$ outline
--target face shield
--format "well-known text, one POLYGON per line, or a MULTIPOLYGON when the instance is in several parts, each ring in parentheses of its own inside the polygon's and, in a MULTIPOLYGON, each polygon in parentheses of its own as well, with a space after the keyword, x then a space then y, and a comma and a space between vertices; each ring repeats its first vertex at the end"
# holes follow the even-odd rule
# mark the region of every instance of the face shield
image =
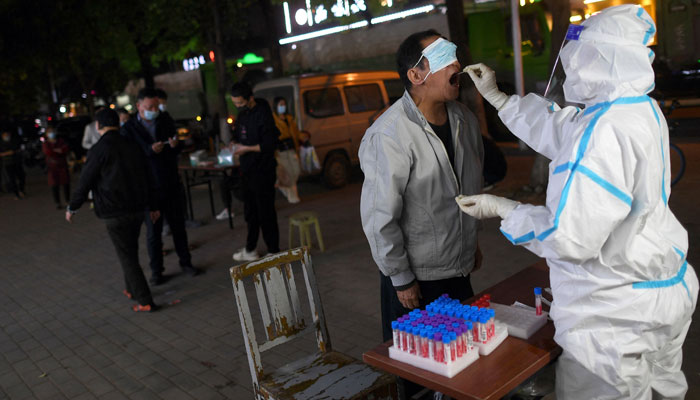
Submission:
POLYGON ((562 105, 566 102, 563 89, 566 75, 560 59, 562 50, 568 43, 578 40, 585 27, 581 25, 569 25, 565 38, 557 55, 553 69, 551 73, 544 93, 544 97, 558 104, 562 105))

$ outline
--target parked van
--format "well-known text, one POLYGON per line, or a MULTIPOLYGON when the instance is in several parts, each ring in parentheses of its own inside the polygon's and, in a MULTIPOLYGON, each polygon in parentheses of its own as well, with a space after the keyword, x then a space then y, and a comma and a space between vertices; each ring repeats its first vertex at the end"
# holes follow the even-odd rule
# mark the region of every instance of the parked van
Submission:
POLYGON ((266 99, 273 108, 273 98, 279 96, 284 97, 288 104, 288 113, 294 115, 301 131, 306 129, 311 135, 311 142, 315 148, 321 164, 325 183, 331 187, 340 187, 346 184, 350 176, 351 166, 359 163, 358 152, 361 140, 366 130, 379 115, 403 95, 404 89, 397 73, 392 71, 361 71, 303 75, 271 80, 260 83, 254 87, 254 97, 266 99))

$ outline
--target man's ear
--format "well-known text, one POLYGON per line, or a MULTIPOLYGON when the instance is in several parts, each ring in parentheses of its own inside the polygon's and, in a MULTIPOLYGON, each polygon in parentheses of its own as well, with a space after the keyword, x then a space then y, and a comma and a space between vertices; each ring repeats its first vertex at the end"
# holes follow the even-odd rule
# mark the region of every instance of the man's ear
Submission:
MULTIPOLYGON (((412 68, 407 71, 407 76, 412 85, 419 85, 423 83, 425 77, 421 75, 421 72, 416 68, 412 68)), ((428 73, 427 71, 426 74, 428 73)))

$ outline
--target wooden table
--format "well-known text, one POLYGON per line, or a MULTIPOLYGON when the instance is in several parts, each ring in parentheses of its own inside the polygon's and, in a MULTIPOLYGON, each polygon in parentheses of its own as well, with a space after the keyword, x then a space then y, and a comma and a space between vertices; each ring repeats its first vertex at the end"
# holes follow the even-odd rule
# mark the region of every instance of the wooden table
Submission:
MULTIPOLYGON (((209 197, 212 216, 216 218, 211 180, 212 175, 217 175, 228 176, 229 172, 234 170, 238 166, 216 164, 209 166, 192 166, 188 164, 178 165, 179 170, 183 172, 185 183, 186 193, 189 215, 189 219, 194 220, 191 192, 191 187, 207 184, 208 188, 209 197)), ((228 218, 229 222, 229 227, 233 230, 233 224, 230 212, 228 218)), ((231 205, 226 205, 230 211, 231 205)))
MULTIPOLYGON (((392 344, 390 340, 363 354, 363 360, 368 364, 426 387, 443 393, 457 399, 499 399, 556 358, 561 354, 561 348, 553 341, 554 327, 550 320, 527 341, 510 336, 488 356, 483 356, 451 379, 389 358, 388 349, 392 344)), ((470 299, 468 302, 478 299, 482 294, 490 293, 492 302, 509 305, 517 301, 534 307, 533 287, 549 287, 548 267, 541 261, 521 271, 470 299)))

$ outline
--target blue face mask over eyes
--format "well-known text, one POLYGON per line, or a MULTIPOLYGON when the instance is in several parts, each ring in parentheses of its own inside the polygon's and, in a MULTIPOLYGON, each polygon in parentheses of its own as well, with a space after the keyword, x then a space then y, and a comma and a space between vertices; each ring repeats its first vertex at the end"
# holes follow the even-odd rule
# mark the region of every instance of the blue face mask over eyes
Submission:
POLYGON ((433 74, 445 68, 451 64, 457 61, 456 53, 457 47, 454 43, 448 41, 442 38, 439 38, 432 43, 424 49, 423 49, 421 57, 413 67, 414 69, 420 63, 423 57, 428 59, 430 70, 423 80, 423 83, 431 73, 433 74))

